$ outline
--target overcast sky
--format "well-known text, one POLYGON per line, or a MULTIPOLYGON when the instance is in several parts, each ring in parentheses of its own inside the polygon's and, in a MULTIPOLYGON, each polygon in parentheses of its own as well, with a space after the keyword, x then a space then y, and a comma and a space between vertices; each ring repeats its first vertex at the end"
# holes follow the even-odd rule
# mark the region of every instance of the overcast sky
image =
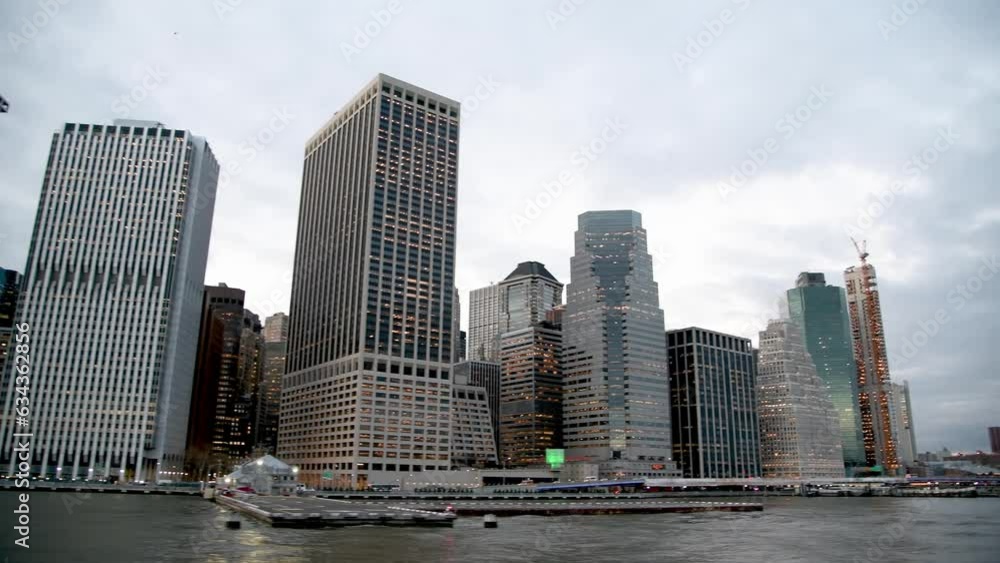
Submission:
POLYGON ((586 210, 631 208, 643 213, 668 329, 694 325, 754 337, 780 310, 779 300, 800 271, 822 271, 832 283, 843 285, 843 269, 858 261, 848 233, 866 240, 879 276, 893 379, 910 381, 919 450, 988 448, 986 426, 1000 424, 997 358, 998 279, 992 279, 1000 233, 997 144, 1000 121, 1000 8, 994 2, 896 1, 811 2, 743 0, 626 3, 594 0, 285 2, 258 0, 139 2, 53 1, 47 16, 41 2, 7 0, 0 4, 0 92, 12 105, 0 118, 0 266, 23 270, 51 133, 64 122, 107 123, 118 117, 155 120, 206 137, 221 161, 240 168, 218 191, 207 281, 247 289, 250 307, 262 315, 287 309, 304 143, 355 92, 381 71, 462 102, 457 277, 466 317, 469 290, 501 279, 522 260, 539 260, 566 283, 577 215, 586 210))

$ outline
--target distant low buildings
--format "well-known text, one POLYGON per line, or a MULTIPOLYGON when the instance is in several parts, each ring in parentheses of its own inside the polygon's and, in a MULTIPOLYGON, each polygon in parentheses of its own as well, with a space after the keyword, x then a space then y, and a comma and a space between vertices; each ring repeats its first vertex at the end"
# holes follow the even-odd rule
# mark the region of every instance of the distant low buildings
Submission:
POLYGON ((757 404, 760 429, 760 444, 762 475, 766 478, 802 479, 817 478, 839 478, 845 476, 841 441, 842 433, 838 415, 824 382, 818 375, 812 359, 806 349, 797 323, 787 320, 769 321, 766 331, 761 331, 757 380, 757 404))

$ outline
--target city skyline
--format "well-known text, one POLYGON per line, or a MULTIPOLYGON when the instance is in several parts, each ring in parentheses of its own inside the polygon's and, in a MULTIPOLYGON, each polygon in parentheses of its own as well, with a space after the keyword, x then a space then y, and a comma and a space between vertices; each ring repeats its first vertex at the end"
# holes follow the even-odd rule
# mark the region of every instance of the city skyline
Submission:
MULTIPOLYGON (((994 425, 986 398, 995 394, 995 382, 973 380, 971 374, 988 372, 987 341, 996 304, 988 281, 956 308, 950 300, 954 287, 974 278, 997 237, 997 200, 982 181, 959 172, 962 168, 982 170, 991 143, 971 117, 983 114, 996 95, 981 47, 963 47, 974 71, 954 78, 972 93, 961 99, 949 89, 917 87, 896 90, 835 65, 813 73, 763 44, 735 48, 773 9, 754 5, 689 67, 674 69, 669 62, 712 11, 688 7, 650 8, 654 20, 663 10, 678 41, 654 49, 666 77, 633 78, 631 70, 648 62, 641 54, 617 71, 623 53, 586 47, 585 36, 605 41, 599 25, 613 16, 605 6, 587 5, 553 29, 540 6, 523 9, 525 36, 539 40, 546 55, 535 70, 524 73, 496 58, 462 59, 463 72, 443 72, 400 48, 432 24, 425 14, 406 8, 358 55, 344 61, 341 48, 381 5, 372 3, 344 8, 326 44, 300 49, 325 53, 338 68, 338 78, 296 78, 302 67, 279 69, 272 83, 248 84, 238 63, 227 69, 224 85, 196 54, 218 44, 206 36, 217 32, 223 42, 246 25, 273 17, 272 11, 247 4, 222 16, 201 5, 204 22, 180 21, 168 9, 141 32, 120 24, 135 17, 132 7, 97 7, 87 12, 67 8, 11 61, 12 84, 3 96, 11 102, 0 165, 10 171, 11 205, 4 209, 0 267, 22 271, 51 130, 65 121, 107 123, 124 108, 135 118, 158 119, 205 136, 242 169, 221 187, 207 283, 224 281, 248 291, 249 307, 263 316, 287 310, 291 284, 283 276, 291 269, 302 147, 313 127, 375 74, 382 70, 458 99, 477 100, 463 135, 468 151, 459 172, 463 195, 457 277, 460 293, 500 280, 509 265, 528 258, 544 261, 558 279, 568 279, 570 248, 566 236, 580 211, 633 207, 648 220, 667 328, 696 325, 752 338, 763 328, 790 276, 802 270, 822 271, 832 280, 854 258, 844 227, 855 225, 877 190, 900 176, 913 184, 861 233, 878 250, 888 350, 902 355, 939 308, 951 313, 951 320, 905 363, 893 362, 893 379, 911 381, 922 450, 987 448, 981 427, 994 425), (717 184, 770 134, 775 121, 807 101, 811 87, 825 84, 833 94, 791 138, 750 184, 721 199, 717 184), (733 109, 725 90, 742 75, 722 72, 746 56, 772 56, 783 70, 774 88, 733 109), (80 54, 87 60, 116 60, 124 67, 80 71, 50 56, 84 29, 118 29, 80 54), (526 202, 544 203, 542 186, 556 181, 564 168, 579 176, 519 231, 511 217, 525 214, 526 202), (625 127, 582 172, 571 160, 578 147, 599 136, 617 117, 625 127), (701 112, 665 111, 643 123, 644 108, 665 96, 678 96, 674 108, 696 102, 720 115, 710 119, 701 112), (947 147, 916 179, 905 172, 908 159, 935 145, 947 147), (522 129, 539 116, 529 107, 545 107, 545 128, 535 139, 523 139, 522 129), (150 88, 133 107, 121 102, 151 69, 150 88), (251 159, 239 151, 248 136, 273 139, 251 159), (764 118, 732 132, 723 124, 751 110, 764 118), (632 107, 620 106, 625 91, 657 91, 632 107), (898 105, 901 111, 872 115, 869 100, 898 105), (764 225, 776 223, 788 230, 776 247, 764 225), (260 235, 247 230, 273 213, 277 220, 260 235), (786 201, 796 213, 769 211, 764 203, 786 201), (705 217, 706 229, 691 224, 684 216, 705 217), (695 267, 700 275, 673 276, 670 272, 695 267), (949 224, 935 217, 941 207, 949 208, 949 224), (901 130, 897 138, 877 133, 892 126, 901 130), (595 93, 563 99, 564 90, 595 93), (47 82, 57 87, 33 90, 28 85, 47 82), (941 136, 953 124, 955 143, 941 136), (59 91, 88 93, 69 98, 59 91), (915 113, 926 117, 905 125, 915 113), (247 247, 260 252, 248 260, 247 247), (812 208, 794 200, 814 200, 812 208)), ((945 67, 899 70, 918 38, 949 32, 969 33, 974 11, 958 7, 923 9, 887 41, 875 24, 887 11, 857 3, 853 12, 866 44, 890 51, 878 68, 892 81, 925 85, 945 67)), ((497 41, 487 28, 506 17, 500 9, 484 7, 457 36, 474 56, 497 41)), ((254 65, 290 58, 279 40, 260 51, 244 42, 225 48, 261 53, 254 65)), ((822 62, 829 54, 818 40, 807 52, 822 62)), ((849 28, 842 18, 830 17, 829 34, 849 28)), ((312 29, 301 13, 294 22, 312 29)), ((4 14, 26 15, 4 5, 4 14)))

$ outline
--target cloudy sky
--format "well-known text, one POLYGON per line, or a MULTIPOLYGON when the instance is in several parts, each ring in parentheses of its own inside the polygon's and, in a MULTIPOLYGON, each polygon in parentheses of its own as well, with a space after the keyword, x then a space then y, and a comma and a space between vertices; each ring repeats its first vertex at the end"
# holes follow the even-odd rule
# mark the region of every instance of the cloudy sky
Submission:
POLYGON ((994 2, 892 1, 813 2, 740 0, 626 3, 594 0, 292 2, 236 0, 150 2, 53 0, 46 14, 43 2, 12 0, 0 3, 0 93, 11 102, 10 113, 0 115, 0 266, 23 270, 50 136, 64 122, 106 123, 121 116, 155 120, 205 136, 221 160, 241 167, 218 194, 207 281, 246 288, 251 307, 261 314, 287 309, 304 143, 353 94, 380 71, 463 102, 459 195, 458 282, 462 292, 502 279, 521 260, 539 260, 566 283, 577 215, 585 210, 631 208, 643 213, 668 327, 697 325, 756 338, 801 270, 820 271, 841 286, 843 269, 858 260, 848 235, 866 240, 879 277, 894 380, 910 380, 920 450, 985 448, 987 425, 1000 425, 1000 375, 996 366, 998 294, 994 271, 1000 233, 997 144, 1000 127, 1000 8, 994 2), (281 131, 268 131, 276 112, 290 121, 281 131), (252 154, 246 148, 254 137, 268 140, 252 154))

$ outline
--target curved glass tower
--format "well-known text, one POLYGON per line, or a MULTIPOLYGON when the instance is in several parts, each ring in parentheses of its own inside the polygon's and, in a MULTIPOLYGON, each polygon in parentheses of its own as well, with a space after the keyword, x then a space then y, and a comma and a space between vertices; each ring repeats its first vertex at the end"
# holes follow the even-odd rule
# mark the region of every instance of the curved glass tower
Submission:
POLYGON ((676 474, 671 457, 669 386, 663 311, 659 308, 657 283, 653 280, 652 259, 647 250, 646 232, 641 226, 641 215, 634 211, 589 211, 579 216, 563 323, 564 337, 564 441, 567 459, 601 464, 602 477, 672 476, 676 474))

